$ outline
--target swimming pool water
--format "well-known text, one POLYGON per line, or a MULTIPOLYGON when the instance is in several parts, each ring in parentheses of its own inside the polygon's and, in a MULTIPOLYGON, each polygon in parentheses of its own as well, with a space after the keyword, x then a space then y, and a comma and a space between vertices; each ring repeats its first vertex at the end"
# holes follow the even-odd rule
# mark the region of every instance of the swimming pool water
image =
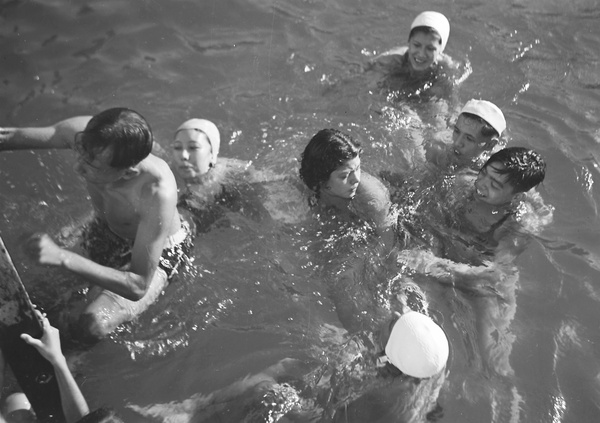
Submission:
MULTIPOLYGON (((86 2, 46 1, 7 1, 0 3, 0 48, 2 68, 0 126, 41 126, 77 114, 92 114, 109 107, 126 106, 141 112, 152 125, 158 143, 166 148, 177 125, 192 116, 215 120, 222 134, 221 156, 252 160, 256 167, 294 178, 302 149, 315 132, 326 127, 341 128, 359 138, 364 145, 363 168, 373 174, 401 165, 409 147, 428 135, 406 109, 393 109, 360 72, 369 58, 404 42, 412 18, 423 9, 443 12, 452 23, 447 52, 471 72, 457 89, 459 105, 474 97, 490 99, 502 108, 508 121, 508 145, 522 145, 539 151, 548 162, 547 178, 539 190, 546 203, 555 207, 554 220, 516 261, 518 282, 517 309, 510 328, 515 338, 510 357, 513 404, 496 408, 482 392, 501 389, 479 369, 477 351, 461 334, 471 334, 468 306, 461 300, 438 304, 448 321, 463 321, 464 327, 448 326, 454 354, 447 385, 441 390, 442 422, 525 421, 530 422, 592 422, 598 414, 600 383, 600 229, 598 213, 600 142, 600 36, 598 7, 595 0, 555 1, 364 1, 220 0, 155 2, 90 1, 86 2)), ((197 393, 207 394, 285 358, 310 355, 311 348, 323 342, 323 328, 340 326, 322 278, 329 245, 318 236, 319 226, 265 225, 232 213, 222 224, 197 239, 195 266, 175 281, 150 311, 114 336, 75 358, 76 377, 93 408, 103 403, 116 407, 131 422, 146 420, 125 406, 181 401, 197 393)), ((19 250, 26 235, 39 229, 70 240, 70 230, 90 212, 84 188, 71 171, 70 152, 0 153, 0 230, 35 300, 51 312, 79 302, 84 285, 59 271, 36 268, 19 250)), ((429 105, 416 104, 413 108, 427 114, 429 105)))

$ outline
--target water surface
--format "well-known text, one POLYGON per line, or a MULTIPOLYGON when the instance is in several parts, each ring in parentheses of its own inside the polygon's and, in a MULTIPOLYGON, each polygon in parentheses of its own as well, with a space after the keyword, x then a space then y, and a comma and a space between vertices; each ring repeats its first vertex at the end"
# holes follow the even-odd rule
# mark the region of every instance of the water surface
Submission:
MULTIPOLYGON (((494 385, 469 365, 474 350, 463 342, 460 327, 448 328, 455 355, 440 401, 444 411, 442 422, 510 421, 545 422, 594 422, 600 401, 600 304, 600 236, 598 219, 600 140, 600 49, 599 10, 595 0, 555 1, 363 1, 221 0, 156 2, 89 1, 85 2, 48 1, 4 1, 0 6, 0 49, 2 60, 1 126, 41 126, 77 114, 93 114, 108 107, 126 106, 141 112, 153 126, 158 143, 165 148, 178 124, 191 117, 211 118, 222 130, 221 156, 254 161, 254 166, 293 176, 297 173, 299 155, 313 133, 325 127, 338 127, 358 137, 364 145, 363 167, 372 174, 395 167, 406 148, 423 138, 423 128, 398 110, 389 111, 385 98, 369 90, 360 71, 370 57, 405 42, 411 19, 422 10, 438 10, 450 18, 451 33, 446 52, 472 70, 457 91, 459 105, 473 97, 491 99, 504 110, 508 123, 508 143, 537 149, 548 160, 547 178, 539 190, 546 203, 555 206, 554 221, 515 262, 518 270, 517 310, 510 327, 515 339, 509 361, 515 373, 511 381, 521 400, 509 415, 496 416, 487 396, 478 394, 494 385)), ((300 225, 268 226, 231 214, 227 222, 198 238, 194 268, 171 285, 159 302, 138 320, 79 358, 75 374, 91 405, 112 404, 132 421, 145 421, 125 407, 179 401, 197 393, 209 393, 286 357, 300 355, 319 342, 323 325, 340 326, 311 251, 320 246, 315 232, 300 225)), ((84 188, 71 169, 71 152, 0 153, 0 229, 36 302, 51 311, 79 300, 84 286, 64 273, 37 268, 20 253, 20 244, 27 234, 41 230, 68 237, 68 231, 90 212, 84 188)), ((461 302, 439 307, 460 314, 461 302)))

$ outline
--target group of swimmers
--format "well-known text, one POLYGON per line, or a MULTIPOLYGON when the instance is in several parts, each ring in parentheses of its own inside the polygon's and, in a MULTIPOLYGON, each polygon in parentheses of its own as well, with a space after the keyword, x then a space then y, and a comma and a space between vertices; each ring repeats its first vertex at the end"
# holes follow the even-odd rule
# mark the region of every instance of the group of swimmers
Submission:
MULTIPOLYGON (((91 283, 88 305, 78 319, 78 337, 94 340, 101 339, 126 322, 131 321, 156 301, 170 279, 186 262, 193 251, 194 237, 202 242, 197 226, 203 222, 187 219, 185 209, 202 209, 224 197, 230 183, 248 172, 249 164, 235 159, 219 158, 220 134, 215 124, 205 119, 190 119, 176 129, 171 148, 171 165, 153 153, 153 136, 149 125, 139 113, 126 108, 111 108, 95 115, 70 118, 43 128, 0 128, 0 150, 47 149, 73 149, 76 154, 75 170, 85 182, 94 211, 94 217, 82 232, 83 255, 62 247, 46 234, 36 234, 27 241, 26 250, 39 265, 59 267, 91 283)), ((472 232, 485 248, 497 249, 504 241, 502 228, 517 221, 515 207, 522 196, 544 180, 546 163, 538 153, 523 147, 497 148, 507 125, 502 111, 490 101, 472 99, 465 104, 454 124, 452 143, 429 143, 424 146, 427 163, 425 169, 413 169, 419 180, 393 172, 382 172, 381 178, 361 171, 362 145, 347 133, 334 129, 321 129, 311 139, 302 154, 299 175, 310 192, 308 203, 315 212, 327 211, 346 221, 368 222, 381 237, 391 233, 396 241, 408 235, 426 244, 436 255, 453 258, 442 246, 411 232, 405 215, 397 213, 410 193, 449 175, 457 181, 453 186, 463 190, 459 230, 472 232)), ((448 358, 448 340, 439 325, 422 310, 407 310, 393 321, 388 339, 382 346, 388 363, 405 374, 418 379, 430 378, 443 372, 448 358)), ((444 52, 450 30, 448 20, 438 12, 424 12, 413 21, 407 48, 391 51, 375 60, 386 67, 390 78, 433 78, 451 62, 444 52)), ((54 366, 64 389, 63 403, 68 422, 75 422, 90 412, 65 365, 55 330, 45 318, 45 334, 40 341, 24 335, 24 340, 38 349, 54 366)), ((337 415, 349 420, 351 407, 345 406, 337 415)))

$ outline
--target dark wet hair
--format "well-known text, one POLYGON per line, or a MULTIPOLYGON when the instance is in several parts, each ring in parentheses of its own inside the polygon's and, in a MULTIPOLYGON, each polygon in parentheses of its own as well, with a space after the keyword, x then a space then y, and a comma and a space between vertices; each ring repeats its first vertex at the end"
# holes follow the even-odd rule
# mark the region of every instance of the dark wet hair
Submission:
POLYGON ((112 154, 110 166, 119 169, 124 169, 137 164, 147 157, 152 150, 153 138, 151 128, 143 116, 132 110, 125 108, 111 108, 97 114, 89 121, 84 131, 77 134, 75 141, 76 147, 81 149, 92 159, 107 148, 111 148, 112 154))
POLYGON ((467 118, 475 120, 483 125, 480 131, 483 136, 490 137, 499 137, 500 135, 487 121, 480 116, 468 112, 464 112, 460 114, 467 118))
POLYGON ((344 163, 357 157, 361 154, 362 150, 359 143, 349 135, 335 129, 323 129, 313 136, 306 147, 301 157, 300 176, 307 186, 318 194, 322 184, 329 180, 331 173, 344 163))
POLYGON ((109 407, 102 407, 93 411, 77 421, 76 423, 125 423, 117 414, 115 410, 109 407))
POLYGON ((525 192, 538 185, 544 180, 545 176, 546 164, 540 154, 532 150, 522 147, 509 147, 501 150, 492 155, 485 164, 484 168, 493 163, 501 163, 504 167, 503 169, 496 171, 500 174, 507 175, 507 183, 511 184, 514 188, 515 193, 525 192))
POLYGON ((417 27, 412 28, 409 34, 408 40, 410 41, 414 35, 415 36, 418 33, 429 34, 436 35, 439 39, 439 44, 442 45, 442 38, 440 34, 433 28, 428 26, 415 26, 417 27))

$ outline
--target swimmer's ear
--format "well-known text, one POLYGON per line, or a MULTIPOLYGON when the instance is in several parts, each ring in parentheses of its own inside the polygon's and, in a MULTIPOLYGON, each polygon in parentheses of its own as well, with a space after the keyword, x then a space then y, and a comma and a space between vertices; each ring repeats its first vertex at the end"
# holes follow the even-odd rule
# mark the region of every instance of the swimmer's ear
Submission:
POLYGON ((124 173, 124 178, 127 179, 131 179, 139 175, 140 174, 140 170, 137 166, 134 166, 127 168, 124 173))
POLYGON ((488 150, 492 150, 499 142, 500 141, 500 137, 498 136, 492 136, 490 140, 485 143, 485 148, 488 150))
POLYGON ((515 202, 519 202, 523 200, 524 200, 526 194, 523 192, 518 192, 520 193, 516 193, 513 197, 513 201, 515 202))

